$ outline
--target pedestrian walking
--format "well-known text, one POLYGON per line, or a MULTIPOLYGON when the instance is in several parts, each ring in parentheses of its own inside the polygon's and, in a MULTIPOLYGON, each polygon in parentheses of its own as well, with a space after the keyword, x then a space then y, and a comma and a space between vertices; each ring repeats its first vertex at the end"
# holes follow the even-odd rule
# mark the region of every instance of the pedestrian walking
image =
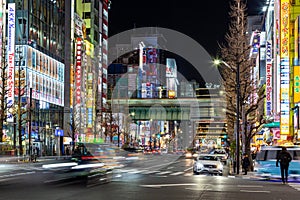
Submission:
POLYGON ((249 155, 245 153, 243 158, 242 161, 242 167, 244 170, 244 175, 247 175, 247 172, 250 165, 250 161, 248 156, 249 155))
POLYGON ((276 166, 277 167, 278 167, 278 163, 280 163, 280 167, 282 183, 285 184, 288 182, 288 175, 289 163, 291 162, 292 158, 290 154, 287 150, 286 147, 282 147, 282 149, 279 153, 277 157, 276 166))
POLYGON ((66 155, 70 155, 70 148, 68 146, 66 149, 66 155))

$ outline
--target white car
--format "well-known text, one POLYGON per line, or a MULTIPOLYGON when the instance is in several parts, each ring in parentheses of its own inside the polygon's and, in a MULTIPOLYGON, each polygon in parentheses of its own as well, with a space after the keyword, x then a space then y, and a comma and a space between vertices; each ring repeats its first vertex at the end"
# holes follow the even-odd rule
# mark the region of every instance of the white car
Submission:
POLYGON ((223 165, 218 156, 210 154, 201 154, 200 156, 196 158, 194 163, 193 170, 194 174, 207 173, 212 174, 223 175, 223 165))

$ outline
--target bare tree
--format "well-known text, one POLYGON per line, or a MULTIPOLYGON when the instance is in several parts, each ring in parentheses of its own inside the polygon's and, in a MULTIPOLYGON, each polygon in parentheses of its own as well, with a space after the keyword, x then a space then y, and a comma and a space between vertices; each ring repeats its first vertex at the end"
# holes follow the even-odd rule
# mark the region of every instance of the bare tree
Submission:
POLYGON ((227 104, 227 123, 229 138, 234 139, 234 122, 236 118, 237 108, 237 91, 238 89, 240 94, 239 99, 239 105, 240 121, 242 132, 241 139, 242 137, 243 150, 250 156, 251 147, 250 144, 251 140, 256 133, 259 127, 264 124, 262 104, 265 97, 263 88, 259 88, 257 81, 254 77, 254 69, 255 65, 254 60, 250 58, 251 46, 248 44, 250 39, 246 29, 247 25, 246 3, 242 0, 232 0, 230 7, 230 13, 229 11, 230 21, 228 31, 225 37, 226 43, 220 47, 221 56, 222 60, 228 65, 223 65, 219 68, 223 79, 223 83, 225 87, 227 104), (236 75, 239 74, 240 88, 237 88, 236 75), (237 70, 239 67, 239 72, 237 70))

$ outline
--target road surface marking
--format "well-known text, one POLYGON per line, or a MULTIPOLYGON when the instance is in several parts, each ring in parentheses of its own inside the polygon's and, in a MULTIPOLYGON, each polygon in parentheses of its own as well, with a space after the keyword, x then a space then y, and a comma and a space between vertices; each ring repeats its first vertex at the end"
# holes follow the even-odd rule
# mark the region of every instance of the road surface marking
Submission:
POLYGON ((172 171, 162 171, 164 172, 157 173, 157 175, 161 175, 168 174, 172 173, 172 171))
POLYGON ((191 168, 188 168, 184 170, 185 172, 190 170, 194 167, 189 167, 191 168))
POLYGON ((270 191, 263 191, 249 190, 240 190, 240 192, 244 192, 253 193, 270 193, 270 191))
POLYGON ((180 184, 159 184, 153 185, 155 184, 151 185, 139 185, 142 187, 159 188, 164 187, 171 187, 186 186, 195 186, 198 184, 192 183, 184 183, 180 184))
POLYGON ((238 185, 238 187, 253 187, 253 188, 257 187, 262 188, 264 186, 260 185, 238 185))
POLYGON ((127 173, 134 174, 141 173, 146 171, 148 170, 136 170, 134 171, 130 171, 127 173))
POLYGON ((152 174, 160 172, 161 171, 146 171, 141 174, 147 175, 148 174, 152 174))
POLYGON ((183 172, 176 172, 172 174, 169 174, 174 176, 178 175, 185 173, 183 172))

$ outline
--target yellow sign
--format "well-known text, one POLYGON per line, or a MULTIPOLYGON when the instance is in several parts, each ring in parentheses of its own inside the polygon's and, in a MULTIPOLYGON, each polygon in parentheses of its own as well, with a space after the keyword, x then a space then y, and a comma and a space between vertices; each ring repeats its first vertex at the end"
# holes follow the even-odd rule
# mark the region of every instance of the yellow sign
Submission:
POLYGON ((288 57, 289 57, 289 0, 281 0, 281 6, 280 30, 280 48, 281 48, 280 52, 281 58, 288 57))
POLYGON ((294 42, 294 55, 295 59, 299 60, 298 59, 299 53, 299 48, 298 50, 299 46, 298 44, 299 42, 299 24, 298 26, 299 22, 299 16, 298 16, 295 21, 294 28, 294 39, 295 37, 294 42))
POLYGON ((290 113, 289 115, 290 109, 289 88, 290 76, 289 49, 289 30, 290 32, 289 25, 290 21, 289 20, 290 9, 289 0, 281 0, 280 3, 280 134, 283 135, 288 135, 289 133, 289 123, 290 113))
POLYGON ((94 56, 94 45, 87 40, 85 40, 85 43, 86 47, 85 45, 86 51, 85 50, 86 54, 87 55, 93 58, 94 56))
POLYGON ((294 66, 294 103, 299 103, 300 101, 300 66, 294 66))

